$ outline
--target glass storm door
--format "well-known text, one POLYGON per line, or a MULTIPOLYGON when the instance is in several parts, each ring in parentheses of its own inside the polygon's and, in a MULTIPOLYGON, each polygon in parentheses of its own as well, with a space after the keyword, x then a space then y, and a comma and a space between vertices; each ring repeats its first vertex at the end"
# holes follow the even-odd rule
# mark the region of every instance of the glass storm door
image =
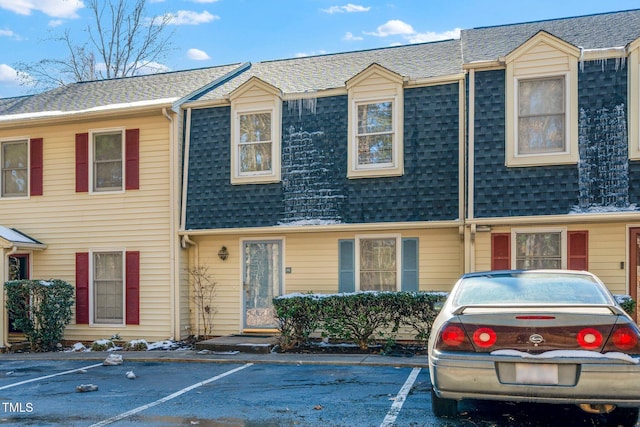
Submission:
MULTIPOLYGON (((629 293, 632 298, 637 301, 638 295, 638 290, 640 287, 640 228, 631 228, 630 231, 629 242, 630 246, 629 251, 629 293)), ((637 322, 637 312, 638 308, 636 305, 636 315, 633 316, 637 322)))
POLYGON ((272 302, 273 297, 281 295, 282 289, 282 241, 244 241, 243 246, 244 324, 244 329, 276 329, 278 325, 272 302))

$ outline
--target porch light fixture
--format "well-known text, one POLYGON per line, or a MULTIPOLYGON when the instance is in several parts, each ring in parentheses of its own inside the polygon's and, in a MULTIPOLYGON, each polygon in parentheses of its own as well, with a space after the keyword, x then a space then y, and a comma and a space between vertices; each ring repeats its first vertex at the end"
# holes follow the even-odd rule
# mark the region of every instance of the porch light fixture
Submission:
POLYGON ((229 254, 228 250, 227 250, 226 246, 222 246, 219 252, 218 253, 219 258, 223 261, 224 261, 228 258, 229 254))

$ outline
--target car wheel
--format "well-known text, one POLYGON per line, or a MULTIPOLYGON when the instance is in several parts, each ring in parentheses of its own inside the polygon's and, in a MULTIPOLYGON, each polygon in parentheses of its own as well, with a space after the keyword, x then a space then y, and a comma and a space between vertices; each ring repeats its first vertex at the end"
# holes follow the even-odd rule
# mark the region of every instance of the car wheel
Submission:
POLYGON ((431 392, 432 410, 436 417, 452 417, 457 415, 457 401, 452 399, 441 398, 436 395, 432 388, 431 392))
POLYGON ((640 408, 636 408, 618 407, 607 416, 607 426, 614 427, 631 427, 635 426, 638 421, 639 411, 640 413, 640 408))

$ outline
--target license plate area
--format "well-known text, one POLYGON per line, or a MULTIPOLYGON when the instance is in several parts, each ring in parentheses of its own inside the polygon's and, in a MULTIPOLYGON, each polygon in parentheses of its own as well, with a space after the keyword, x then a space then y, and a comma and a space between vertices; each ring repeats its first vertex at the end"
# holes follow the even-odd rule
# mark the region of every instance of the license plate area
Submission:
POLYGON ((515 380, 517 384, 538 385, 558 385, 559 378, 558 371, 558 364, 542 364, 520 363, 515 363, 515 380))
POLYGON ((526 363, 505 363, 497 363, 496 367, 499 381, 504 384, 542 386, 573 386, 577 383, 579 372, 579 365, 573 364, 526 363))

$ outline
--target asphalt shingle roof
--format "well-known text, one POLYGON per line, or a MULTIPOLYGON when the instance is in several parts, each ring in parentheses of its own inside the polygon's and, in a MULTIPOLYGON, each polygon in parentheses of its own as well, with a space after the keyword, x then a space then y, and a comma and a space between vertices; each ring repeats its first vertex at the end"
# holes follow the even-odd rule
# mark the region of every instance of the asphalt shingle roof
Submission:
POLYGON ((191 70, 106 80, 74 83, 35 95, 22 97, 0 99, 0 117, 19 114, 82 111, 90 109, 96 109, 112 105, 142 103, 182 98, 237 69, 241 64, 232 64, 223 66, 191 70))
POLYGON ((493 61, 507 55, 541 30, 545 31, 577 47, 588 49, 601 49, 625 46, 640 37, 640 9, 633 10, 550 20, 471 29, 461 31, 461 39, 464 64, 481 61, 493 61))
POLYGON ((210 100, 222 98, 230 93, 250 78, 254 76, 278 88, 284 93, 302 93, 344 87, 347 81, 374 63, 378 64, 406 78, 415 79, 453 75, 462 72, 459 39, 438 42, 419 44, 309 57, 260 62, 255 64, 238 78, 224 84, 203 96, 200 100, 210 100))

